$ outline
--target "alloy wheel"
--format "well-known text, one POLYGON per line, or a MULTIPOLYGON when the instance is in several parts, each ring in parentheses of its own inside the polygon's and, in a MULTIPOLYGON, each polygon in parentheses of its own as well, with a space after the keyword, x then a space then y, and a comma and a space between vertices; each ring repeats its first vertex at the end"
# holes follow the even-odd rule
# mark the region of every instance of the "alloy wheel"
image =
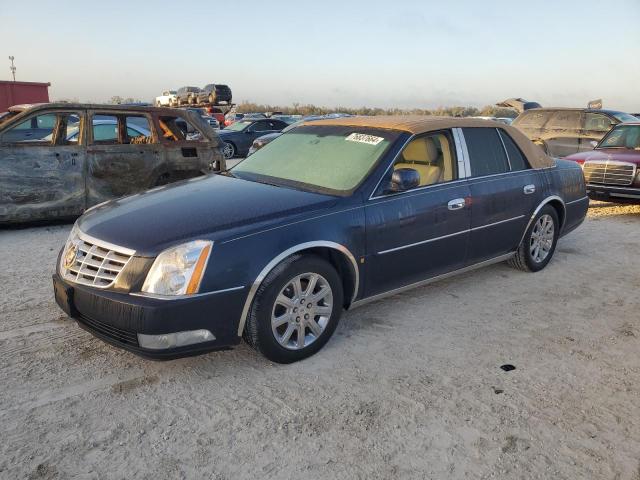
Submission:
POLYGON ((290 350, 299 350, 310 345, 318 339, 329 323, 333 310, 333 293, 329 282, 322 276, 316 273, 305 273, 296 276, 287 282, 276 298, 272 311, 271 322, 272 332, 277 342, 283 347, 290 350))
POLYGON ((555 231, 554 219, 549 214, 544 214, 537 220, 531 233, 530 246, 530 253, 533 260, 537 263, 543 262, 547 257, 553 246, 555 231))

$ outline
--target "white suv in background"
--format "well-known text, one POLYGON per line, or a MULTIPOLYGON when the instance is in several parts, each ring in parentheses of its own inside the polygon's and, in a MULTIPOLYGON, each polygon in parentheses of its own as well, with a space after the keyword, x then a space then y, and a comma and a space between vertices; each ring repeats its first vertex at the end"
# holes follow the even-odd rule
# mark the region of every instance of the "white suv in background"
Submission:
POLYGON ((168 106, 170 107, 177 104, 177 93, 175 90, 173 90, 162 92, 162 95, 155 98, 155 106, 168 106))

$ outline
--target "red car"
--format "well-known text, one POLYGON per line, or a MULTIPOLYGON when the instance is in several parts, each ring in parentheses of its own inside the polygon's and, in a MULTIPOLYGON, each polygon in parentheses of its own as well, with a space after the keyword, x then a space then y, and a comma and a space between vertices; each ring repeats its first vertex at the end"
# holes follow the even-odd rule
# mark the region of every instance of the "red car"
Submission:
POLYGON ((566 160, 572 160, 582 165, 587 189, 590 198, 598 200, 617 202, 640 203, 640 122, 631 122, 618 125, 608 132, 593 150, 578 153, 565 157, 566 160))

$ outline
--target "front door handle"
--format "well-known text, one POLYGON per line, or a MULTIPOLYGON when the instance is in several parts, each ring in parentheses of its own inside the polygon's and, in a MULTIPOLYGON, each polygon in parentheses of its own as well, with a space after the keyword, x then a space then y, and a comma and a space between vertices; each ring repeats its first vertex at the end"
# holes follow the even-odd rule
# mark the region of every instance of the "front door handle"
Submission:
POLYGON ((535 193, 536 189, 535 185, 531 184, 527 185, 525 185, 523 189, 525 195, 526 194, 531 194, 535 193))
POLYGON ((463 198, 458 198, 452 200, 448 202, 448 209, 453 211, 461 209, 465 207, 465 199, 463 198))

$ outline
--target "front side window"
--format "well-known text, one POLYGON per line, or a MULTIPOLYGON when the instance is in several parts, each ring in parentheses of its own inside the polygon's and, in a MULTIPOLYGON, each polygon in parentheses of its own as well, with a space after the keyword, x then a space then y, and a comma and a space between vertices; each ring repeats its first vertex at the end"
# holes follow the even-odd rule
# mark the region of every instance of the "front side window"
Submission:
POLYGON ((602 132, 606 132, 610 130, 614 123, 610 118, 603 114, 597 113, 585 113, 585 130, 602 132))
POLYGON ((609 148, 615 148, 640 150, 640 125, 619 125, 604 137, 600 143, 596 148, 598 149, 609 148))
POLYGON ((462 128, 468 152, 472 176, 477 177, 505 173, 509 171, 509 166, 507 157, 497 129, 480 127, 482 128, 462 128))
POLYGON ((443 132, 441 133, 434 133, 413 139, 403 150, 396 161, 393 166, 393 170, 410 168, 417 171, 421 180, 417 188, 430 185, 447 182, 457 178, 453 153, 452 143, 448 134, 443 132))
POLYGON ((260 149, 230 170, 230 175, 249 180, 338 195, 348 195, 366 178, 390 146, 400 135, 399 131, 335 125, 303 125, 273 140, 267 148, 260 149))

